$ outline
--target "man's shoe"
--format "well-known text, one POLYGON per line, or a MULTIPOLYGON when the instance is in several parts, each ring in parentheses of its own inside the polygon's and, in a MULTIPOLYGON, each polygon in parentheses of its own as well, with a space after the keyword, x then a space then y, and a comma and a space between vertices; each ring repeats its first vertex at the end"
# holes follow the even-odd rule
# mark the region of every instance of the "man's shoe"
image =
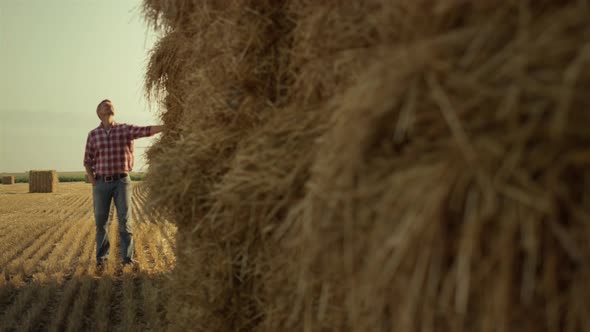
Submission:
POLYGON ((104 271, 105 268, 108 263, 108 259, 99 259, 96 264, 96 270, 97 272, 101 272, 104 271))
POLYGON ((139 271, 139 263, 136 261, 132 259, 131 260, 125 261, 123 263, 123 268, 127 267, 127 266, 131 267, 132 271, 137 272, 139 271))

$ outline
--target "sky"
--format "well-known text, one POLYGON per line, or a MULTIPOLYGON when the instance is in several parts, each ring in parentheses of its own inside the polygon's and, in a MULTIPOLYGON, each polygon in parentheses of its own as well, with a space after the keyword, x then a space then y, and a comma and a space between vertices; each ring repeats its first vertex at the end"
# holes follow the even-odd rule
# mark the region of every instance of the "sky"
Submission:
MULTIPOLYGON (((85 142, 89 131, 97 127, 100 122, 96 114, 96 106, 103 99, 109 98, 115 106, 115 121, 143 126, 160 124, 156 107, 148 104, 144 92, 144 76, 150 50, 157 39, 156 33, 149 29, 141 14, 141 0, 0 0, 0 172, 23 172, 33 169, 54 169, 58 171, 82 171, 85 142)), ((145 171, 147 166, 143 154, 146 148, 155 141, 153 137, 135 140, 135 162, 134 171, 145 171)))

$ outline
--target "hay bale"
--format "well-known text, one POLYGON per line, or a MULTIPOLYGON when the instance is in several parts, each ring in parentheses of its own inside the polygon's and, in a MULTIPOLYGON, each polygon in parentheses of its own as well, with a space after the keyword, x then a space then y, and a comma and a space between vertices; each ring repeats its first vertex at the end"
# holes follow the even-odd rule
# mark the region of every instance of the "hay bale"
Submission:
POLYGON ((15 177, 13 176, 3 176, 2 179, 2 184, 8 185, 11 184, 15 184, 15 177))
POLYGON ((151 177, 147 180, 152 203, 166 210, 178 225, 177 268, 174 272, 170 308, 171 330, 349 331, 486 330, 522 331, 578 329, 588 326, 584 313, 590 294, 583 282, 589 274, 588 220, 589 144, 586 88, 589 84, 587 6, 582 2, 544 1, 540 3, 444 1, 388 2, 383 1, 312 3, 307 1, 195 3, 180 1, 145 1, 156 19, 163 19, 169 31, 152 55, 147 80, 148 90, 160 92, 167 110, 161 115, 168 133, 148 153, 151 177))
POLYGON ((59 182, 57 172, 54 170, 31 170, 29 173, 29 193, 48 193, 55 192, 57 188, 57 183, 59 182))

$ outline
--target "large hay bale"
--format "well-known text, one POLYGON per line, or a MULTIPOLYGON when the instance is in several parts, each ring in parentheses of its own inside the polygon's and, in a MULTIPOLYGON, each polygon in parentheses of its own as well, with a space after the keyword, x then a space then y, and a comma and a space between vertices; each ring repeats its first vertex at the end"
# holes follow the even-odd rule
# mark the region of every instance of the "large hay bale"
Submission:
POLYGON ((15 182, 15 177, 13 176, 3 176, 2 179, 2 184, 8 185, 10 184, 14 184, 15 182))
POLYGON ((410 331, 425 330, 464 331, 587 330, 585 308, 589 308, 590 292, 583 282, 589 274, 589 186, 588 104, 590 27, 586 23, 589 6, 582 1, 502 2, 440 1, 434 4, 424 1, 311 2, 307 1, 266 2, 242 1, 149 1, 145 2, 154 24, 163 22, 168 32, 152 54, 147 87, 163 95, 165 135, 149 152, 150 174, 147 179, 152 203, 166 210, 179 227, 170 316, 171 330, 259 331, 410 331))
POLYGON ((31 170, 29 173, 29 193, 48 193, 55 192, 57 188, 57 183, 59 182, 56 170, 31 170))

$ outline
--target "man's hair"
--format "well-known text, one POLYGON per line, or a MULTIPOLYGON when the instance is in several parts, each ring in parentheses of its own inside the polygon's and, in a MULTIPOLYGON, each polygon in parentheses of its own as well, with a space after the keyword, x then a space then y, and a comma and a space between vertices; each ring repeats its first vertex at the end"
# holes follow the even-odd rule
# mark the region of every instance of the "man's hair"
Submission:
POLYGON ((96 111, 98 112, 99 109, 102 104, 102 103, 107 102, 111 102, 111 100, 107 99, 105 99, 101 101, 97 106, 96 111))

